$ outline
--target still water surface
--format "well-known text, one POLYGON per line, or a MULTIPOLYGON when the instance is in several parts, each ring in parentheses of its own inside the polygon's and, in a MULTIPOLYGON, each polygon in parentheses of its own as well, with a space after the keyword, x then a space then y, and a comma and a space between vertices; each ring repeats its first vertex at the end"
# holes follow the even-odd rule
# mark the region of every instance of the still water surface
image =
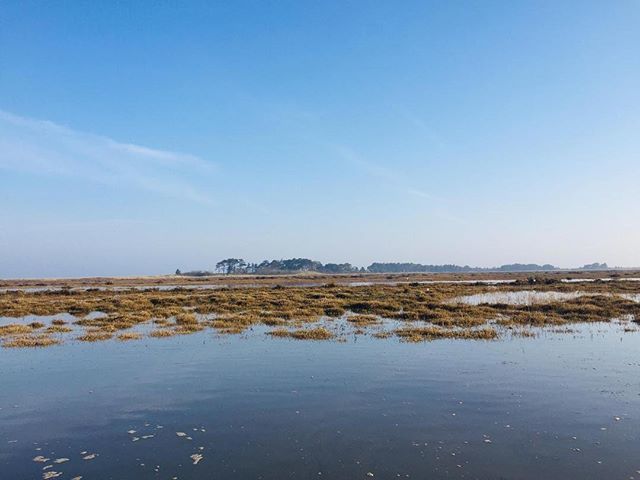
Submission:
POLYGON ((620 324, 584 326, 573 334, 545 332, 536 338, 515 338, 486 342, 446 340, 415 344, 363 337, 351 338, 346 342, 312 342, 270 338, 259 332, 243 336, 219 337, 207 332, 187 336, 122 343, 72 344, 36 350, 0 349, 0 479, 40 479, 48 472, 60 473, 59 479, 242 479, 474 478, 553 479, 640 478, 640 332, 623 332, 620 324), (197 454, 204 456, 195 466, 191 456, 197 454), (39 454, 49 461, 33 462, 39 454), (55 465, 54 459, 70 459, 55 465))

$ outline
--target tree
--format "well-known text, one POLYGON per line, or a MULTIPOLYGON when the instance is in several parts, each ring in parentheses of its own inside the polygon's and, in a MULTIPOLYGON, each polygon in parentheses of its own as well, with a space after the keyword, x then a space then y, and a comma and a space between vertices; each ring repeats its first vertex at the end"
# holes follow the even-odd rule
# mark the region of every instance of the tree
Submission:
POLYGON ((216 264, 216 270, 223 273, 227 274, 242 273, 246 270, 247 263, 242 259, 229 258, 221 261, 216 264))
POLYGON ((175 274, 176 275, 180 275, 182 274, 180 270, 181 269, 176 269, 175 274))

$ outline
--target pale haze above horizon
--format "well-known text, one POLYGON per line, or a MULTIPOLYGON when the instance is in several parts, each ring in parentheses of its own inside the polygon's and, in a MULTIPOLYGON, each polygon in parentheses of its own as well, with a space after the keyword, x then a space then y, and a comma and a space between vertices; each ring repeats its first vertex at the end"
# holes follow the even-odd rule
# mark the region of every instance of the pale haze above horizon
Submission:
POLYGON ((56 2, 6 1, 0 5, 0 278, 154 274, 193 269, 211 269, 220 258, 235 257, 252 261, 298 257, 364 266, 374 262, 448 263, 486 267, 518 262, 574 267, 597 261, 624 267, 640 266, 640 1, 605 1, 207 2, 56 2))

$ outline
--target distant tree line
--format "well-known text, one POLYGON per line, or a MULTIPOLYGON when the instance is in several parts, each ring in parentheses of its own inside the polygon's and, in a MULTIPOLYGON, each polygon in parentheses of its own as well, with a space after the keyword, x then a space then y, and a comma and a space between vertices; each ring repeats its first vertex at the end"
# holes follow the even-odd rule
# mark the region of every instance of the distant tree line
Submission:
POLYGON ((513 264, 503 265, 499 267, 485 268, 481 267, 461 266, 452 264, 436 265, 425 265, 413 263, 378 263, 376 262, 367 267, 368 271, 374 273, 463 273, 476 272, 493 272, 497 271, 508 272, 550 271, 559 269, 551 264, 537 265, 539 264, 513 264))
MULTIPOLYGON (((453 264, 435 265, 426 265, 415 263, 386 263, 374 262, 366 268, 359 268, 347 263, 324 263, 304 258, 297 258, 277 260, 265 260, 259 263, 247 262, 243 259, 235 258, 228 258, 218 262, 213 271, 202 270, 187 272, 176 271, 176 275, 197 276, 205 276, 220 273, 229 275, 236 274, 276 274, 306 272, 312 272, 338 274, 343 273, 460 273, 487 272, 535 272, 560 270, 556 266, 549 264, 527 264, 513 263, 491 268, 463 266, 453 264)), ((597 262, 578 268, 582 270, 605 270, 609 268, 607 264, 597 262)))
POLYGON ((219 273, 230 274, 271 274, 297 272, 341 273, 351 273, 365 271, 348 263, 339 264, 333 263, 322 264, 321 262, 303 258, 298 258, 278 260, 265 260, 260 263, 255 263, 247 262, 242 259, 230 258, 218 262, 215 267, 215 271, 219 273))

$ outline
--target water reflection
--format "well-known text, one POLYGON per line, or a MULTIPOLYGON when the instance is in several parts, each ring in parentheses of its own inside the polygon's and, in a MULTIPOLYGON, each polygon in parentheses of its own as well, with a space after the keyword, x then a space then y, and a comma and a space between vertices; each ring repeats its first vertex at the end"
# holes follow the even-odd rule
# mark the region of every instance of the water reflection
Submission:
POLYGON ((595 295, 594 293, 582 292, 578 291, 572 292, 537 291, 531 290, 523 290, 519 291, 513 291, 491 292, 462 296, 456 297, 449 302, 470 305, 493 304, 522 305, 527 305, 558 302, 570 300, 584 296, 595 295))
POLYGON ((346 342, 302 342, 265 337, 260 331, 242 336, 221 337, 208 333, 129 343, 71 344, 39 350, 0 350, 0 464, 3 478, 41 478, 46 471, 62 472, 62 477, 137 479, 156 478, 230 479, 337 478, 442 478, 630 478, 638 469, 640 392, 638 352, 640 333, 624 333, 618 324, 580 326, 572 336, 543 331, 538 338, 515 338, 495 342, 441 341, 413 344, 362 337, 346 342), (51 461, 42 463, 31 460, 40 454, 51 461), (69 458, 65 463, 51 464, 54 459, 69 458), (195 454, 203 458, 194 464, 195 454))

